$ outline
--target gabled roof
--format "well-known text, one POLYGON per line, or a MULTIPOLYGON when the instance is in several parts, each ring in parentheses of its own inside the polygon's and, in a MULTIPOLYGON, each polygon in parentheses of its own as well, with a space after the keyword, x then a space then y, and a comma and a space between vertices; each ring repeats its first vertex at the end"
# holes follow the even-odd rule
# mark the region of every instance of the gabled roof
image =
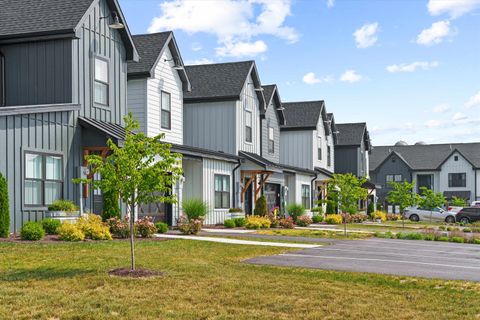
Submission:
MULTIPOLYGON (((43 37, 53 36, 62 37, 74 37, 77 30, 91 7, 95 4, 95 0, 0 0, 0 42, 26 41, 43 37)), ((111 11, 117 12, 120 22, 124 24, 125 28, 119 30, 123 40, 127 48, 127 60, 136 60, 138 57, 128 27, 117 0, 106 0, 111 11)))
POLYGON ((456 151, 461 155, 477 169, 480 169, 480 143, 455 143, 452 144, 411 145, 391 146, 375 146, 371 152, 370 159, 370 170, 374 171, 379 167, 390 154, 394 152, 400 156, 405 162, 409 164, 412 169, 416 171, 425 170, 439 170, 445 161, 451 157, 456 151))
MULTIPOLYGON (((324 100, 320 100, 318 101, 311 101, 293 102, 283 103, 285 117, 286 119, 286 125, 281 126, 281 130, 315 130, 321 117, 325 124, 327 123, 327 118, 324 100)), ((325 134, 329 136, 330 130, 326 124, 325 127, 325 134)))
POLYGON ((366 123, 344 123, 342 124, 336 124, 338 131, 338 141, 337 146, 361 146, 362 140, 365 144, 366 150, 371 150, 371 144, 367 127, 366 123))
POLYGON ((330 123, 331 132, 332 132, 334 146, 338 144, 338 128, 335 122, 334 114, 332 113, 327 113, 327 119, 330 123))
MULTIPOLYGON (((165 31, 167 32, 154 33, 150 34, 134 35, 133 40, 138 51, 139 57, 139 62, 128 62, 128 77, 131 78, 154 77, 155 69, 163 53, 167 47, 169 48, 174 60, 172 64, 176 66, 183 66, 183 61, 172 31, 165 31)), ((184 90, 190 90, 190 83, 187 75, 185 69, 178 70, 180 78, 182 79, 184 90)))
POLYGON ((262 85, 263 90, 264 89, 263 93, 265 98, 266 105, 265 108, 265 112, 268 107, 269 107, 271 102, 274 101, 277 107, 276 112, 279 121, 278 121, 280 126, 285 124, 285 116, 283 111, 282 104, 278 90, 277 86, 274 84, 270 85, 262 85))
MULTIPOLYGON (((191 92, 185 93, 184 98, 185 103, 213 101, 230 101, 239 100, 243 89, 247 84, 248 75, 252 74, 253 83, 249 85, 253 85, 256 89, 261 89, 261 84, 254 61, 248 61, 212 64, 194 65, 186 66, 185 68, 191 83, 192 88, 191 92)), ((262 112, 265 107, 265 100, 262 92, 258 90, 257 95, 260 102, 262 112)))
POLYGON ((264 158, 257 154, 249 152, 243 151, 239 151, 239 156, 253 162, 260 166, 264 167, 267 171, 268 170, 276 172, 280 171, 281 172, 282 167, 279 165, 272 162, 267 159, 264 158))

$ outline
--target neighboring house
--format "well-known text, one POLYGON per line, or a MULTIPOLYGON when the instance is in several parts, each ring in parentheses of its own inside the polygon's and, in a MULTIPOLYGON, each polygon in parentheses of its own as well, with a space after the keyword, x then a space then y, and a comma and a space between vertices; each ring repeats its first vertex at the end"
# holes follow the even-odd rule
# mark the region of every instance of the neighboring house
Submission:
MULTIPOLYGON (((281 126, 280 147, 280 160, 282 164, 308 169, 315 172, 315 176, 297 175, 296 179, 301 181, 301 195, 305 198, 307 194, 311 199, 310 203, 303 203, 308 209, 314 205, 313 200, 322 199, 325 195, 325 184, 331 178, 334 171, 334 149, 335 133, 333 124, 328 118, 324 101, 306 101, 304 102, 295 102, 283 103, 286 124, 281 126)), ((295 193, 299 193, 297 189, 295 193)))
MULTIPOLYGON (((71 181, 79 177, 80 167, 84 165, 83 155, 91 153, 107 154, 106 141, 109 137, 121 144, 123 118, 126 112, 127 61, 137 60, 137 53, 117 0, 42 0, 40 6, 37 0, 10 1, 0 0, 0 106, 0 171, 8 181, 11 218, 11 231, 17 232, 26 221, 42 219, 49 204, 58 199, 69 199, 79 204, 80 187, 71 181), (114 24, 116 17, 121 24, 114 24)), ((81 188, 86 198, 85 209, 98 213, 102 211, 101 191, 81 188)))
POLYGON ((389 190, 388 181, 415 181, 415 190, 419 193, 422 186, 442 193, 448 200, 455 196, 469 201, 480 200, 480 143, 442 144, 434 144, 428 145, 424 144, 408 145, 402 142, 394 146, 382 146, 373 148, 370 158, 371 181, 383 186, 379 196, 384 203, 389 190))
POLYGON ((198 198, 208 203, 212 209, 206 220, 207 224, 218 223, 218 208, 224 212, 230 208, 230 200, 231 184, 226 177, 231 175, 232 170, 239 163, 239 157, 222 153, 184 145, 184 123, 183 104, 184 94, 191 90, 191 85, 182 60, 181 55, 172 32, 158 33, 132 36, 140 57, 140 63, 131 62, 128 66, 128 106, 129 110, 141 124, 140 130, 149 136, 164 134, 164 141, 173 145, 171 150, 183 154, 182 165, 184 172, 184 178, 173 187, 173 192, 177 198, 177 204, 154 203, 140 205, 138 212, 139 216, 153 216, 156 220, 160 220, 172 225, 176 223, 182 212, 181 204, 183 200, 191 198, 198 198))
POLYGON ((358 177, 365 177, 369 180, 369 154, 372 149, 370 138, 366 123, 348 123, 338 124, 337 122, 336 127, 338 131, 338 140, 335 146, 335 172, 344 174, 347 173, 351 173, 358 177))

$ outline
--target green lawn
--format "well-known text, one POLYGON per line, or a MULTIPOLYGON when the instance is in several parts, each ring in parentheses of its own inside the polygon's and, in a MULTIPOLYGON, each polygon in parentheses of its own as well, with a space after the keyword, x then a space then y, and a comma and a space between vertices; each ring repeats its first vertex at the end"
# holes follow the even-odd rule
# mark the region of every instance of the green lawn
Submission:
POLYGON ((257 234, 268 235, 291 236, 302 237, 321 238, 342 239, 346 240, 359 239, 364 239, 373 236, 365 233, 356 233, 353 231, 349 231, 347 227, 347 237, 341 232, 319 230, 305 229, 265 229, 256 231, 257 234))
POLYGON ((109 277, 106 272, 113 268, 128 265, 129 242, 78 243, 74 244, 22 244, 0 243, 0 319, 208 319, 434 319, 477 319, 480 315, 480 284, 440 281, 386 276, 248 265, 241 263, 243 259, 257 255, 275 254, 287 250, 277 248, 233 245, 182 240, 170 241, 141 241, 137 243, 138 265, 167 273, 163 278, 140 279, 129 279, 109 277))

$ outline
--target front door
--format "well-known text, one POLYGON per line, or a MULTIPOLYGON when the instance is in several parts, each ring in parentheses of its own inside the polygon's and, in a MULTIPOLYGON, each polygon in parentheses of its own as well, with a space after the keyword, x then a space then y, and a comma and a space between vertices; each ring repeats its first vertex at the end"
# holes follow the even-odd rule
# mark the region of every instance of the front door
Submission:
POLYGON ((268 183, 266 183, 264 189, 264 194, 266 198, 267 204, 268 212, 271 212, 273 208, 278 207, 276 208, 280 208, 280 192, 281 188, 280 184, 268 183))
POLYGON ((144 204, 139 206, 138 213, 138 219, 140 219, 147 216, 152 217, 155 222, 164 222, 171 226, 172 224, 172 204, 158 202, 154 203, 144 204))
MULTIPOLYGON (((244 204, 245 208, 244 208, 246 216, 247 215, 251 215, 253 211, 252 201, 253 193, 253 183, 251 183, 249 187, 247 189, 244 195, 244 204)), ((244 184, 246 185, 248 183, 249 179, 250 178, 245 178, 244 184)))

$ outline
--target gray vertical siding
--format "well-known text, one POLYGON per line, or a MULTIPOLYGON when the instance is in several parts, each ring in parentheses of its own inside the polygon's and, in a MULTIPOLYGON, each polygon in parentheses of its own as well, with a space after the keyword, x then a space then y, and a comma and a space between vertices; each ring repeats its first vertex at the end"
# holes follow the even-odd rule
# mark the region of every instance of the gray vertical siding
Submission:
POLYGON ((359 173, 358 166, 359 162, 358 157, 358 148, 354 146, 349 147, 347 146, 336 146, 335 149, 334 161, 335 163, 335 172, 344 174, 349 173, 356 175, 359 173))
POLYGON ((267 159, 275 163, 280 163, 280 132, 278 119, 276 109, 277 108, 276 104, 272 102, 268 107, 265 114, 265 119, 262 120, 262 156, 267 159), (270 125, 274 130, 274 152, 272 153, 269 152, 268 143, 269 145, 268 136, 268 129, 270 125))
POLYGON ((313 157, 314 151, 312 147, 313 145, 313 135, 311 130, 306 130, 300 131, 281 131, 280 140, 280 155, 281 163, 294 166, 313 169, 313 157))
POLYGON ((396 155, 392 155, 380 166, 373 172, 371 172, 371 179, 374 183, 382 186, 382 188, 377 190, 377 195, 380 199, 380 201, 384 201, 389 192, 391 188, 386 182, 386 175, 402 175, 402 179, 412 183, 412 176, 409 167, 400 159, 396 155), (395 158, 395 161, 392 161, 392 158, 395 158))

